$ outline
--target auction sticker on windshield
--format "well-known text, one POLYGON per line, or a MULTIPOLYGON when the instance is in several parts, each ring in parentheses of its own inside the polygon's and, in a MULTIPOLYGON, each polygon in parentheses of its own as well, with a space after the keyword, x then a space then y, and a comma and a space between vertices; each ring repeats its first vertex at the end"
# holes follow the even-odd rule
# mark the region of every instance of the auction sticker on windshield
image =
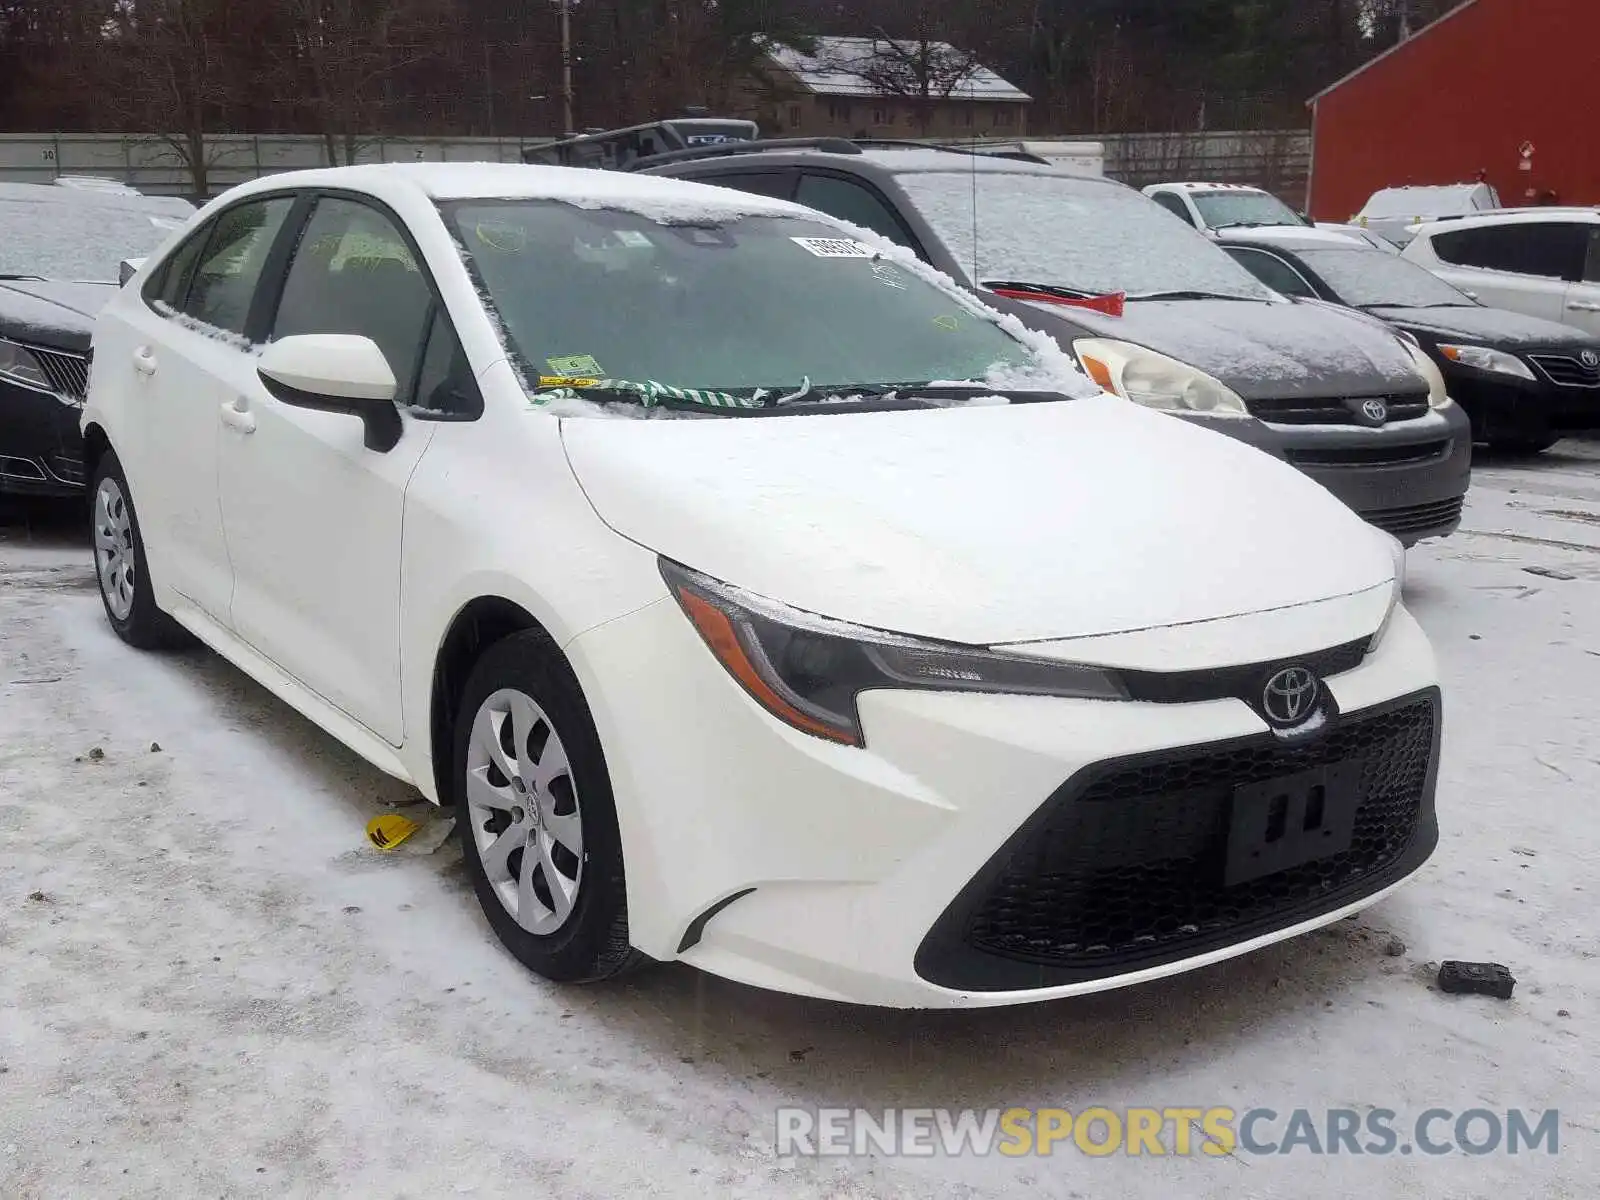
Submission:
POLYGON ((876 258, 878 253, 862 243, 849 239, 842 239, 807 237, 793 237, 793 241, 819 258, 876 258))

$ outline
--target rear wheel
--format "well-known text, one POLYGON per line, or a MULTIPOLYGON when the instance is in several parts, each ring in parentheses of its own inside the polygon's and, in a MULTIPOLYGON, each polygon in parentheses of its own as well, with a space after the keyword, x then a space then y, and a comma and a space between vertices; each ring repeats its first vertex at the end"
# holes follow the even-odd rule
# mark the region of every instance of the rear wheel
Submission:
POLYGON ((122 641, 141 649, 161 649, 185 644, 187 636, 181 626, 158 608, 151 589, 140 527, 124 473, 114 452, 107 450, 98 463, 91 482, 90 499, 93 548, 99 589, 109 623, 122 641))
POLYGON ((457 818, 465 864, 491 927, 516 958, 536 973, 557 982, 592 982, 616 976, 648 961, 629 945, 623 857, 610 783, 599 740, 576 680, 554 646, 542 634, 527 631, 502 640, 487 651, 468 680, 457 724, 454 756, 457 818))

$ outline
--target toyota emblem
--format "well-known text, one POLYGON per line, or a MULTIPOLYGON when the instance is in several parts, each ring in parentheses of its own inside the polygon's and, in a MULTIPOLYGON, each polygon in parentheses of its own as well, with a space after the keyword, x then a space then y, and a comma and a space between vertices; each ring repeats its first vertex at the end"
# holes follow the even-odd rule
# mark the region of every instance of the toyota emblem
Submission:
POLYGON ((1262 696, 1262 710, 1269 723, 1279 728, 1292 728, 1307 721, 1317 708, 1322 690, 1321 683, 1313 672, 1303 667, 1290 667, 1276 673, 1266 684, 1262 696))
POLYGON ((1389 415, 1389 410, 1383 401, 1375 399, 1368 399, 1361 405, 1361 413, 1368 421, 1375 425, 1382 425, 1387 422, 1389 415))
POLYGON ((1600 354, 1593 350, 1584 350, 1580 356, 1582 364, 1586 367, 1591 369, 1600 368, 1600 354))

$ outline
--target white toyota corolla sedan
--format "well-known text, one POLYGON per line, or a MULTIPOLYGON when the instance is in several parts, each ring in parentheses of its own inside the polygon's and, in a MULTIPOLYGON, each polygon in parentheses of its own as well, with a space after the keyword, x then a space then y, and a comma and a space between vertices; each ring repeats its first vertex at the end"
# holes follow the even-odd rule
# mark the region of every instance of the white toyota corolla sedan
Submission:
POLYGON ((765 988, 902 1008, 1001 1005, 1128 985, 1226 958, 1333 921, 1387 895, 1433 852, 1441 704, 1430 646, 1400 601, 1403 556, 1313 481, 1243 444, 1097 392, 1053 348, 886 245, 799 206, 694 184, 561 168, 436 165, 343 168, 262 178, 214 201, 140 269, 99 320, 85 421, 98 575, 111 627, 139 648, 192 633, 348 746, 457 814, 463 855, 491 927, 521 962, 553 981, 590 981, 670 958, 765 988))

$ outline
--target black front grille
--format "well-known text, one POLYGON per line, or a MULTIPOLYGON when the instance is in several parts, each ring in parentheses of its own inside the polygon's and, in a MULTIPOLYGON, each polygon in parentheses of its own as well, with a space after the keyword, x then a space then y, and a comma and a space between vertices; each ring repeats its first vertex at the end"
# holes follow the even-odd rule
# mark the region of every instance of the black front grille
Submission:
POLYGON ((1429 414, 1429 406, 1426 396, 1389 396, 1361 397, 1351 400, 1340 398, 1313 398, 1253 399, 1245 402, 1250 414, 1265 422, 1290 425, 1364 425, 1355 412, 1366 399, 1379 399, 1388 408, 1388 424, 1418 419, 1429 414))
POLYGON ((1145 969, 1207 952, 1324 914, 1401 878, 1427 857, 1438 839, 1432 800, 1438 745, 1438 692, 1430 691, 1382 709, 1345 717, 1320 741, 1290 748, 1269 735, 1218 746, 1100 764, 1062 787, 972 882, 930 933, 917 956, 918 973, 942 986, 979 990, 1006 990, 1059 985, 1145 969), (1230 888, 1224 884, 1234 789, 1338 764, 1360 764, 1360 799, 1352 842, 1343 852, 1230 888))
POLYGON ((1461 518, 1464 501, 1460 496, 1449 500, 1398 508, 1365 511, 1360 514, 1366 521, 1396 536, 1415 535, 1458 525, 1461 518))
POLYGON ((1529 356, 1531 360, 1547 378, 1558 385, 1589 388, 1600 388, 1600 363, 1592 367, 1586 365, 1577 357, 1535 354, 1529 356))
POLYGON ((53 390, 63 396, 82 401, 87 395, 89 361, 88 356, 30 346, 29 350, 40 362, 53 390))
POLYGON ((1202 671, 1172 672, 1119 671, 1118 675, 1128 690, 1130 699, 1147 702, 1181 704, 1204 702, 1224 698, 1235 698, 1256 704, 1267 678, 1289 665, 1306 667, 1323 680, 1358 668, 1365 659, 1371 639, 1364 638, 1343 645, 1301 656, 1272 662, 1202 671))
POLYGON ((1389 439, 1377 438, 1370 445, 1345 447, 1307 447, 1286 449, 1285 454, 1288 461, 1300 466, 1346 467, 1414 465, 1440 459, 1449 451, 1451 443, 1448 439, 1419 443, 1395 445, 1389 439))

